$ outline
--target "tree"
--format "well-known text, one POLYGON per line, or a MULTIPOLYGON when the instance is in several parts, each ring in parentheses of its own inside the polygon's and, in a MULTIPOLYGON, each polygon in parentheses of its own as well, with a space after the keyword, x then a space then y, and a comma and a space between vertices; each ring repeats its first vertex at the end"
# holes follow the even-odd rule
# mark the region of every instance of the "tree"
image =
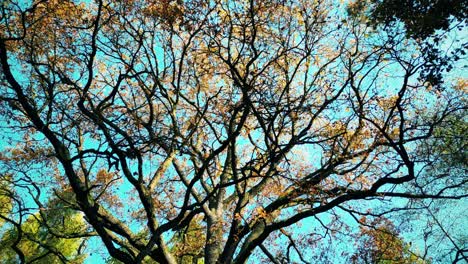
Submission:
POLYGON ((3 233, 0 244, 0 250, 1 254, 0 259, 2 263, 18 263, 18 261, 29 263, 82 263, 87 255, 81 253, 85 240, 81 234, 85 225, 81 215, 75 211, 70 209, 61 200, 51 200, 46 209, 42 207, 40 212, 34 214, 30 214, 24 222, 17 223, 8 216, 2 214, 2 218, 6 219, 12 224, 10 229, 6 229, 3 233))
MULTIPOLYGON (((84 215, 87 225, 79 235, 99 237, 113 261, 128 263, 154 262, 177 263, 184 255, 195 254, 207 263, 237 263, 266 258, 273 263, 303 261, 321 257, 306 248, 317 247, 327 239, 343 239, 343 230, 353 230, 348 217, 376 217, 414 208, 397 201, 429 199, 464 199, 466 183, 463 179, 423 173, 427 160, 420 158, 420 147, 433 139, 437 127, 455 114, 465 112, 464 90, 448 84, 435 85, 417 77, 428 67, 437 70, 439 66, 427 58, 414 40, 408 39, 403 32, 375 29, 343 12, 346 5, 335 7, 333 1, 139 1, 10 1, 1 4, 0 59, 1 73, 0 94, 3 131, 14 131, 8 151, 2 158, 7 173, 27 181, 14 183, 12 189, 26 188, 28 196, 36 205, 55 192, 74 194, 67 201, 84 215), (170 239, 195 232, 200 240, 180 244, 170 239), (297 226, 302 223, 310 225, 305 236, 297 226)), ((27 215, 23 207, 16 215, 27 215)))
POLYGON ((460 23, 465 23, 468 15, 468 5, 465 1, 457 0, 419 0, 415 1, 399 0, 371 0, 369 1, 355 2, 350 12, 361 12, 366 8, 365 4, 367 4, 368 17, 371 24, 383 24, 388 27, 393 25, 398 20, 404 23, 408 36, 415 38, 420 38, 424 39, 433 35, 438 31, 446 31, 454 26, 454 21, 460 23))
MULTIPOLYGON (((1 205, 0 218, 3 224, 0 234, 0 263, 82 263, 86 257, 85 249, 87 239, 94 235, 88 228, 82 214, 77 208, 73 195, 68 188, 64 188, 60 191, 55 190, 43 197, 41 193, 47 189, 40 186, 39 175, 35 175, 34 164, 44 157, 43 149, 33 149, 20 150, 16 148, 6 148, 0 155, 0 191, 1 205), (38 180, 34 182, 31 176, 38 180)), ((39 165, 43 166, 49 163, 39 165)))
POLYGON ((367 226, 361 227, 361 234, 362 238, 359 242, 360 244, 356 253, 351 257, 352 263, 368 263, 385 264, 389 263, 414 264, 420 264, 431 263, 424 260, 410 250, 410 245, 406 244, 399 236, 395 227, 388 219, 382 218, 375 221, 375 220, 370 223, 366 223, 367 226))
MULTIPOLYGON (((9 176, 7 175, 3 175, 0 179, 0 216, 6 216, 10 214, 12 208, 11 207, 12 202, 11 197, 11 185, 9 181, 9 176)), ((2 217, 0 217, 0 229, 5 223, 5 219, 2 217)))
POLYGON ((371 0, 367 1, 352 1, 348 8, 348 13, 355 17, 359 17, 368 24, 374 27, 383 26, 385 30, 406 30, 406 37, 416 40, 427 60, 432 62, 427 64, 421 72, 421 77, 433 85, 440 85, 443 81, 444 73, 452 70, 454 64, 462 58, 466 58, 466 50, 468 46, 467 42, 457 43, 461 40, 451 39, 448 33, 458 30, 462 32, 466 29, 468 13, 468 5, 466 1, 458 0, 419 0, 415 1, 399 0, 371 0), (447 52, 445 46, 454 45, 454 43, 456 47, 447 52), (403 27, 398 25, 403 23, 403 27))
POLYGON ((203 253, 204 243, 206 239, 205 237, 204 228, 200 223, 202 219, 193 219, 191 223, 182 230, 176 232, 171 242, 172 244, 172 248, 171 252, 177 259, 178 263, 187 264, 203 264, 203 253))
POLYGON ((434 137, 426 142, 428 144, 421 145, 420 156, 427 158, 428 170, 433 173, 445 173, 456 174, 459 172, 463 174, 466 171, 468 163, 468 155, 466 150, 468 145, 468 139, 464 136, 468 131, 468 123, 464 111, 453 115, 447 118, 439 125, 434 128, 434 137))

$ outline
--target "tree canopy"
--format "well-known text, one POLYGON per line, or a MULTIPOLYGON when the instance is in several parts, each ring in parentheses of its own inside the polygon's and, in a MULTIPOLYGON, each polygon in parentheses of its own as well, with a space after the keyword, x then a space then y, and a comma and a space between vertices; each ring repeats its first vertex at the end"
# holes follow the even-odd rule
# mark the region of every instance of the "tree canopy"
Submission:
POLYGON ((410 246, 399 237, 398 232, 393 224, 388 219, 382 218, 378 218, 367 224, 365 219, 360 220, 365 224, 361 228, 360 237, 358 241, 358 250, 351 258, 351 262, 356 263, 397 264, 426 264, 431 262, 425 260, 421 257, 410 251, 410 246))
POLYGON ((430 222, 435 230, 416 245, 420 264, 438 255, 426 243, 437 243, 448 247, 443 261, 467 260, 464 234, 450 234, 449 223, 443 223, 434 208, 438 201, 447 201, 446 208, 458 212, 454 204, 466 205, 466 90, 466 77, 456 67, 463 63, 466 46, 459 34, 450 40, 447 18, 449 14, 460 20, 457 26, 464 29, 466 9, 444 11, 426 1, 420 2, 436 9, 434 24, 413 28, 413 21, 426 20, 418 15, 394 12, 397 1, 369 1, 378 5, 374 14, 387 14, 394 26, 393 30, 367 23, 372 14, 345 11, 362 10, 354 3, 323 0, 262 1, 186 0, 119 0, 115 1, 43 0, 25 1, 7 0, 0 3, 0 129, 3 140, 0 157, 0 200, 10 200, 11 206, 0 207, 2 247, 10 260, 28 263, 39 254, 50 254, 59 262, 81 262, 89 255, 103 254, 111 263, 240 263, 264 261, 275 263, 326 263, 350 258, 363 247, 349 247, 349 241, 361 233, 363 242, 373 246, 370 256, 382 253, 383 240, 390 242, 393 256, 407 257, 410 249, 393 227, 395 223, 424 212, 428 219, 411 218, 413 229, 430 222), (422 43, 415 35, 432 36, 436 29, 444 31, 447 37, 422 43), (451 56, 440 57, 442 47, 451 56), (391 219, 383 226, 378 219, 391 219), (434 240, 435 234, 441 234, 441 240, 434 240), (94 242, 84 245, 91 236, 94 242))
POLYGON ((419 38, 424 39, 436 34, 436 31, 442 32, 446 31, 460 23, 465 23, 468 16, 468 5, 466 1, 458 0, 417 0, 413 1, 403 0, 370 0, 366 1, 356 1, 349 10, 354 13, 359 12, 366 12, 370 23, 373 24, 383 24, 387 27, 393 25, 398 21, 403 22, 407 31, 407 35, 415 39, 419 38))
MULTIPOLYGON (((21 195, 15 194, 14 184, 11 176, 3 176, 0 180, 2 184, 2 200, 3 202, 0 216, 3 222, 9 224, 7 229, 4 226, 0 242, 0 262, 5 263, 63 263, 67 262, 76 263, 82 263, 87 255, 81 251, 84 249, 86 239, 88 236, 84 231, 86 226, 82 216, 77 210, 73 210, 66 202, 65 197, 71 194, 63 194, 55 198, 50 197, 50 200, 44 205, 37 200, 37 204, 41 206, 35 213, 32 208, 26 208, 27 204, 22 203, 21 195)), ((15 183, 19 186, 22 184, 15 183)))

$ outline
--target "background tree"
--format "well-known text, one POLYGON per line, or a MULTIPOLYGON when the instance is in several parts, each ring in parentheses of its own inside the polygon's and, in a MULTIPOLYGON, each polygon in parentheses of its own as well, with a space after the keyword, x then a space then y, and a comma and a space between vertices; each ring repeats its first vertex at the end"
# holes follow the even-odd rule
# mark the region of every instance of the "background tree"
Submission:
POLYGON ((75 210, 70 209, 68 205, 61 200, 57 199, 49 201, 45 207, 41 207, 39 212, 31 214, 32 208, 26 208, 25 204, 21 204, 21 198, 11 189, 6 189, 4 197, 9 198, 8 203, 1 205, 5 208, 9 208, 8 212, 2 211, 0 216, 11 228, 3 228, 0 245, 0 252, 2 252, 0 259, 1 263, 18 263, 18 261, 29 263, 82 263, 87 256, 81 252, 84 248, 86 236, 83 231, 85 226, 82 216, 75 210), (19 215, 19 220, 14 219, 19 215))
POLYGON ((0 249, 1 255, 0 260, 4 263, 18 263, 18 253, 13 249, 12 244, 22 253, 24 257, 23 261, 30 263, 82 263, 86 256, 82 251, 85 240, 79 236, 75 237, 74 233, 81 233, 84 224, 81 215, 72 210, 68 209, 56 201, 52 201, 56 205, 49 205, 47 211, 40 214, 39 213, 30 215, 24 222, 14 226, 10 229, 5 231, 1 239, 0 249))
POLYGON ((390 263, 413 264, 419 264, 430 263, 429 261, 425 261, 419 256, 412 252, 411 245, 405 242, 399 237, 398 232, 393 224, 388 219, 383 218, 374 220, 370 223, 366 223, 367 226, 361 227, 361 237, 358 241, 358 251, 351 257, 352 263, 370 263, 383 264, 390 263))
POLYGON ((40 175, 40 172, 48 173, 47 169, 36 170, 42 167, 52 163, 42 163, 47 150, 39 148, 34 149, 25 146, 24 148, 12 147, 6 147, 0 155, 0 196, 2 201, 0 215, 3 225, 0 234, 0 263, 83 263, 87 256, 85 252, 87 239, 95 234, 88 232, 88 227, 77 205, 69 188, 65 187, 60 190, 49 188, 58 185, 56 181, 50 179, 44 182, 42 176, 47 178, 51 175, 40 175), (47 194, 43 195, 44 190, 47 194))
POLYGON ((428 162, 428 173, 448 173, 453 175, 460 174, 462 175, 466 173, 468 162, 467 148, 468 140, 465 136, 468 131, 468 124, 466 118, 465 111, 463 111, 450 116, 434 129, 434 136, 431 140, 427 140, 427 144, 421 145, 420 154, 422 158, 427 158, 428 162))
MULTIPOLYGON (((74 194, 65 199, 73 210, 79 210, 87 223, 74 237, 98 236, 113 261, 128 263, 154 262, 176 263, 191 253, 203 258, 204 263, 243 263, 250 259, 274 262, 323 260, 325 253, 306 249, 322 247, 330 240, 343 240, 345 232, 358 229, 350 220, 364 216, 375 218, 405 210, 413 210, 412 201, 439 199, 465 199, 465 178, 423 173, 428 160, 420 156, 420 147, 434 139, 436 128, 454 115, 465 112, 464 88, 417 78, 427 69, 442 72, 419 45, 402 32, 369 27, 359 18, 348 17, 343 10, 349 5, 336 6, 334 1, 102 1, 9 1, 2 2, 0 24, 1 110, 5 132, 14 131, 2 160, 5 172, 14 175, 13 190, 25 189, 27 200, 17 204, 13 224, 19 231, 30 214, 25 206, 30 200, 39 214, 53 205, 45 202, 56 193, 74 194), (203 244, 171 242, 171 238, 196 231, 203 244), (177 250, 192 245, 185 253, 177 250)), ((15 250, 20 260, 26 262, 19 250, 15 250)))
POLYGON ((191 223, 183 229, 176 232, 171 242, 172 246, 172 252, 178 260, 178 263, 187 264, 203 264, 203 254, 204 243, 206 239, 205 237, 204 228, 200 223, 203 220, 199 219, 193 219, 191 223))
POLYGON ((11 196, 11 189, 12 187, 9 179, 9 175, 1 175, 0 180, 0 229, 5 224, 5 220, 4 217, 8 216, 11 212, 11 207, 12 203, 11 196))
POLYGON ((460 23, 465 23, 468 16, 468 5, 465 1, 457 0, 419 0, 415 1, 399 0, 370 0, 357 2, 351 7, 350 12, 362 12, 365 8, 371 24, 383 24, 388 27, 393 26, 397 21, 403 22, 407 31, 407 35, 413 38, 425 39, 437 33, 435 31, 448 31, 452 27, 460 23))
POLYGON ((443 83, 443 77, 454 68, 454 64, 462 58, 466 59, 467 42, 463 42, 459 39, 450 37, 455 31, 464 32, 466 29, 468 14, 468 5, 466 1, 458 0, 419 0, 415 1, 399 0, 371 0, 367 1, 352 1, 348 8, 348 12, 351 16, 358 17, 367 24, 376 27, 383 26, 384 30, 394 31, 406 31, 406 37, 416 40, 418 46, 420 47, 422 54, 428 62, 421 72, 420 77, 432 85, 437 86, 443 83), (456 45, 448 53, 446 47, 456 45))

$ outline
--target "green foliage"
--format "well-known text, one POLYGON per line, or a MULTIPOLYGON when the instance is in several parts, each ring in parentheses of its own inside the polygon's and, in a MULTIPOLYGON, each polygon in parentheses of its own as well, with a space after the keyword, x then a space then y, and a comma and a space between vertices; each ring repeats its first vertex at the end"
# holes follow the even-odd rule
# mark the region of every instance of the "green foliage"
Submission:
MULTIPOLYGON (((0 216, 7 217, 10 213, 12 206, 11 189, 11 185, 9 181, 10 176, 6 175, 2 175, 1 177, 0 175, 0 216)), ((0 218, 0 228, 5 224, 5 220, 2 218, 0 218)))
POLYGON ((443 71, 452 71, 454 63, 466 55, 468 44, 464 43, 455 47, 449 51, 439 45, 447 38, 446 33, 455 28, 461 31, 466 28, 466 24, 468 12, 468 2, 461 0, 417 0, 413 1, 403 0, 369 0, 365 1, 354 1, 348 7, 348 14, 352 17, 357 17, 371 26, 376 27, 383 25, 384 30, 402 30, 397 24, 402 23, 406 32, 406 37, 416 40, 423 55, 428 64, 422 69, 421 78, 433 85, 439 85, 443 83, 443 71))
POLYGON ((465 135, 468 133, 468 123, 463 112, 447 117, 441 124, 434 128, 433 138, 422 145, 419 152, 422 157, 430 161, 430 165, 428 168, 428 172, 439 174, 442 173, 457 173, 466 171, 468 162, 468 152, 467 154, 468 140, 465 135))
POLYGON ((192 220, 188 227, 178 231, 174 236, 172 240, 173 243, 172 252, 177 258, 179 263, 186 264, 203 264, 204 246, 206 239, 204 232, 204 227, 200 224, 202 220, 198 220, 194 219, 196 220, 192 220))
POLYGON ((20 232, 14 227, 6 231, 0 241, 0 263, 18 263, 17 253, 12 248, 13 243, 17 240, 19 233, 21 237, 17 246, 25 256, 26 262, 43 263, 47 264, 68 262, 73 263, 83 263, 86 256, 80 253, 80 248, 85 239, 81 238, 73 238, 71 234, 83 231, 85 226, 83 217, 75 211, 68 208, 60 200, 51 200, 48 209, 36 213, 29 216, 20 226, 20 232))
POLYGON ((451 24, 455 20, 462 21, 467 18, 468 10, 468 2, 461 0, 417 0, 413 1, 403 0, 370 0, 368 4, 366 1, 359 1, 350 8, 349 12, 355 14, 361 12, 367 6, 371 7, 367 11, 369 18, 369 22, 374 25, 379 24, 383 24, 390 27, 394 22, 399 21, 403 22, 407 31, 408 36, 415 38, 426 38, 432 35, 438 30, 448 30, 451 24))
POLYGON ((464 116, 453 116, 444 122, 442 126, 436 128, 434 132, 435 140, 433 141, 432 152, 440 154, 441 161, 448 167, 458 166, 459 167, 466 167, 468 163, 467 146, 468 148, 468 139, 466 136, 468 133, 468 121, 462 117, 464 116))

